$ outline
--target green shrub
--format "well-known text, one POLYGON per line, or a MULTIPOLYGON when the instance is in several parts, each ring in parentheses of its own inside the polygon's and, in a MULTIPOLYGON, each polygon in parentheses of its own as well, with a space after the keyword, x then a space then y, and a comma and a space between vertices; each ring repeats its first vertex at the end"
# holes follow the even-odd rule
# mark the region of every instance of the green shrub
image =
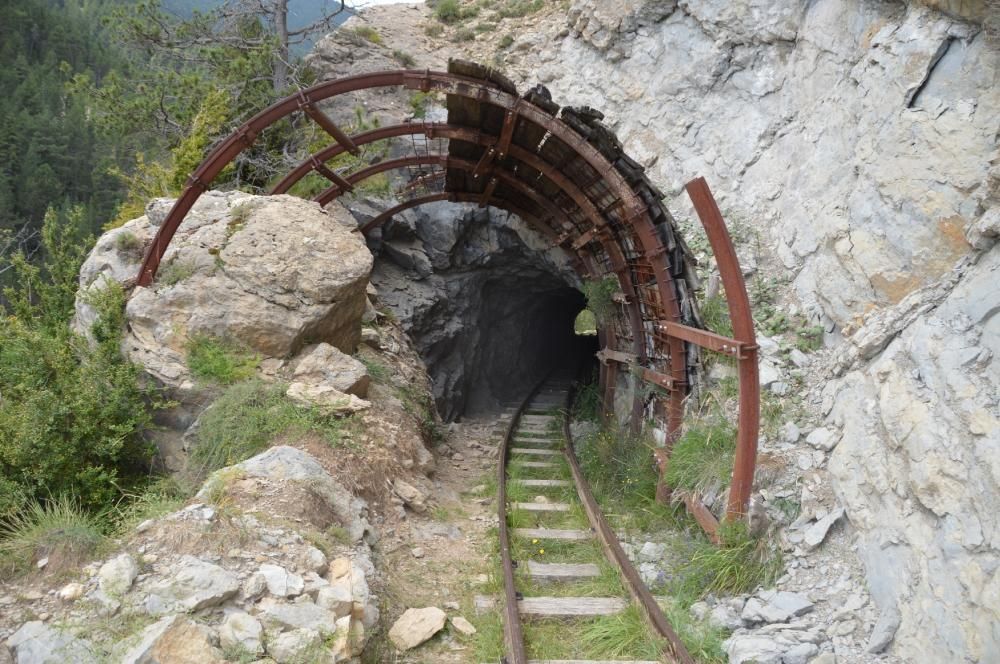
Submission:
POLYGON ((349 420, 323 414, 319 409, 298 405, 284 395, 285 386, 252 380, 231 385, 201 416, 197 432, 197 440, 192 450, 192 475, 196 478, 214 470, 243 461, 265 450, 279 435, 317 433, 331 445, 340 444, 342 434, 349 420))
POLYGON ((700 311, 705 327, 709 330, 723 336, 733 338, 733 330, 727 303, 724 296, 720 295, 715 296, 707 298, 701 303, 700 311))
POLYGON ((428 105, 434 98, 433 93, 427 93, 418 91, 410 95, 409 102, 414 118, 425 118, 428 105))
POLYGON ((193 261, 179 258, 175 258, 173 261, 159 269, 157 275, 157 281, 168 286, 171 286, 181 282, 192 276, 196 271, 196 266, 193 261))
POLYGON ((225 385, 229 385, 252 377, 261 359, 258 354, 235 342, 206 335, 196 335, 190 339, 187 345, 187 363, 193 375, 199 379, 225 385))
POLYGON ((443 23, 450 24, 456 22, 462 18, 462 11, 458 0, 441 0, 437 4, 434 10, 434 16, 443 23))
POLYGON ((585 281, 581 287, 587 300, 587 307, 595 316, 598 324, 605 325, 610 323, 617 311, 617 306, 612 297, 620 291, 617 278, 610 276, 599 279, 585 281))
POLYGON ((540 11, 544 6, 544 0, 509 0, 506 5, 500 8, 499 15, 503 18, 520 18, 540 11))
POLYGON ((0 498, 0 511, 18 506, 15 500, 39 500, 52 496, 71 495, 84 509, 100 509, 112 503, 123 488, 141 482, 148 470, 153 450, 142 434, 149 422, 150 393, 138 387, 138 370, 121 356, 120 343, 124 320, 124 293, 119 285, 109 281, 104 288, 93 289, 88 301, 98 314, 91 330, 93 344, 77 336, 69 328, 78 283, 77 276, 87 245, 74 233, 75 223, 83 219, 74 211, 65 216, 48 215, 43 228, 44 257, 40 265, 30 265, 22 255, 13 258, 13 285, 4 291, 10 315, 0 315, 0 486, 7 500, 0 498))
POLYGON ((796 329, 796 340, 795 345, 800 351, 807 352, 815 351, 822 347, 824 330, 824 326, 803 326, 796 329))
POLYGON ((429 25, 425 27, 425 34, 430 37, 436 38, 441 36, 444 31, 444 27, 439 24, 435 23, 429 25))
POLYGON ((453 36, 453 42, 465 42, 472 41, 475 39, 477 32, 473 29, 464 27, 457 30, 453 36))
POLYGON ((510 47, 514 42, 514 38, 511 34, 507 34, 499 41, 499 49, 506 49, 510 47))
POLYGON ((719 546, 703 540, 693 543, 682 557, 671 589, 673 594, 683 597, 700 597, 710 594, 737 594, 753 592, 757 587, 771 585, 781 573, 782 563, 780 553, 766 539, 750 537, 747 526, 742 520, 721 524, 719 532, 721 542, 719 546))
POLYGON ((125 231, 115 237, 115 247, 118 252, 124 255, 132 257, 141 257, 143 248, 143 244, 134 233, 125 231))
POLYGON ((736 444, 736 429, 726 420, 712 420, 694 423, 673 446, 666 474, 666 481, 672 488, 690 491, 700 491, 715 483, 725 486, 729 484, 736 444))
POLYGON ((374 44, 382 44, 382 37, 378 31, 370 26, 360 26, 355 28, 354 27, 354 32, 360 37, 374 44))
POLYGON ((31 501, 24 507, 7 515, 0 523, 0 578, 31 571, 39 560, 47 558, 46 573, 58 574, 76 567, 95 554, 105 542, 106 519, 84 509, 80 503, 64 494, 60 497, 39 502, 31 501))
POLYGON ((397 49, 392 51, 393 58, 405 67, 412 67, 417 63, 414 57, 408 53, 397 49))

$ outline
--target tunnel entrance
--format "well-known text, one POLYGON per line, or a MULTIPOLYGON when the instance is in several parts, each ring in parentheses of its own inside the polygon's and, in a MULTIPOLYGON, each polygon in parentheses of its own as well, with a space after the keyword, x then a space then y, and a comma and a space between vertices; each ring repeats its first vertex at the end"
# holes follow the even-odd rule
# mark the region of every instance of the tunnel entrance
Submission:
POLYGON ((439 413, 446 422, 464 417, 491 414, 518 400, 550 372, 571 377, 581 362, 592 361, 598 349, 595 335, 580 336, 575 333, 576 319, 586 304, 577 277, 561 253, 553 252, 544 239, 519 217, 500 210, 450 203, 435 203, 401 213, 368 238, 376 260, 372 279, 381 301, 403 325, 413 339, 429 370, 439 413))

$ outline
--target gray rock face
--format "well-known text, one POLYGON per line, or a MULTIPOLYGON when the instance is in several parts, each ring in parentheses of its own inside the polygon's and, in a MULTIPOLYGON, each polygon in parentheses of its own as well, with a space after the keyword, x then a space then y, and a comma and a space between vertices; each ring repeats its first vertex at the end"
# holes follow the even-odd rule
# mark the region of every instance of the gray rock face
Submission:
POLYGON ((370 241, 379 258, 372 276, 382 302, 404 324, 428 367, 440 415, 448 422, 466 411, 487 411, 526 392, 554 362, 573 350, 572 322, 583 302, 582 296, 572 288, 578 283, 562 250, 549 250, 549 242, 518 218, 501 211, 448 204, 433 204, 402 214, 386 226, 381 236, 370 241))
POLYGON ((264 578, 268 593, 276 597, 293 597, 302 593, 305 586, 303 578, 296 574, 292 573, 280 566, 272 564, 262 564, 258 572, 264 578))
POLYGON ((784 591, 764 591, 757 597, 752 597, 746 602, 741 615, 742 619, 749 623, 773 623, 786 622, 792 618, 808 612, 813 608, 813 603, 803 596, 796 593, 784 591))
POLYGON ((102 564, 98 574, 99 589, 105 594, 112 597, 118 597, 128 591, 137 575, 139 570, 136 562, 129 554, 122 554, 102 564))
MULTIPOLYGON (((364 501, 355 497, 331 477, 313 457, 298 449, 287 446, 275 446, 256 456, 232 467, 243 476, 264 478, 276 482, 295 482, 305 484, 324 500, 355 542, 360 541, 370 529, 370 525, 365 517, 366 506, 364 501)), ((208 489, 217 478, 215 473, 206 483, 199 493, 199 497, 206 495, 208 489)))
POLYGON ((995 84, 999 56, 978 27, 939 13, 919 2, 889 5, 850 0, 805 4, 791 0, 732 3, 718 0, 697 3, 575 0, 567 16, 571 38, 520 51, 515 46, 505 59, 514 76, 547 84, 557 98, 602 109, 632 155, 645 164, 668 194, 696 175, 705 176, 732 216, 758 219, 785 266, 795 271, 793 285, 812 317, 842 326, 872 304, 894 303, 917 287, 934 282, 969 250, 962 233, 983 215, 979 200, 993 149, 1000 95, 995 84), (822 168, 820 163, 841 163, 842 169, 822 168))
POLYGON ((7 645, 13 652, 17 664, 63 664, 70 662, 84 664, 97 663, 97 658, 83 641, 47 625, 40 621, 32 621, 24 624, 7 640, 7 645))
POLYGON ((173 576, 153 586, 147 599, 147 607, 152 615, 174 611, 195 611, 208 607, 215 606, 236 595, 240 588, 240 583, 236 576, 223 568, 191 556, 183 556, 173 576))
POLYGON ((258 620, 246 613, 240 612, 232 612, 226 616, 219 629, 220 644, 225 648, 239 648, 252 654, 257 655, 263 654, 264 648, 262 642, 263 628, 258 620))
POLYGON ((873 597, 883 615, 899 615, 894 652, 937 661, 988 660, 1000 658, 1000 636, 995 629, 1000 597, 1000 453, 1000 307, 1000 245, 942 285, 912 296, 892 310, 873 317, 859 332, 859 344, 888 337, 866 363, 852 337, 841 357, 856 358, 844 376, 826 386, 824 398, 831 422, 845 432, 829 463, 840 499, 859 535, 859 552, 866 567, 873 597))

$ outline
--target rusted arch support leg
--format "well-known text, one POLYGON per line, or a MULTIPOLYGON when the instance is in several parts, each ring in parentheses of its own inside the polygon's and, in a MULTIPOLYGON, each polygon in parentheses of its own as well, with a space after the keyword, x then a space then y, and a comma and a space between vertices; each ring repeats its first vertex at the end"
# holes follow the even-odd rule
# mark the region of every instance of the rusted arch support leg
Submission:
POLYGON ((757 350, 749 299, 735 250, 718 206, 704 178, 698 178, 686 184, 686 189, 702 224, 716 258, 725 292, 735 339, 745 345, 743 356, 739 361, 739 406, 737 444, 726 518, 730 521, 746 517, 753 484, 760 422, 760 395, 757 350))

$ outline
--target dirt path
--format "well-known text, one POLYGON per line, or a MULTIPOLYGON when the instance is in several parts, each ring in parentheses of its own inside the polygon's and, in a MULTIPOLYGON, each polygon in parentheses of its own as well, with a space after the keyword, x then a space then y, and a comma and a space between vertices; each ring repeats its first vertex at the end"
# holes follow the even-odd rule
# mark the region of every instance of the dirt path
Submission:
POLYGON ((406 517, 393 532, 385 532, 381 546, 381 567, 388 577, 383 591, 383 624, 387 630, 406 609, 435 606, 446 611, 450 618, 447 627, 422 646, 406 653, 397 653, 385 636, 367 661, 429 664, 474 662, 475 635, 464 635, 452 625, 450 619, 459 615, 475 623, 473 596, 489 592, 496 523, 493 482, 500 428, 505 425, 495 418, 488 418, 450 425, 445 441, 435 450, 439 464, 434 475, 434 488, 425 512, 419 515, 406 507, 406 517))

